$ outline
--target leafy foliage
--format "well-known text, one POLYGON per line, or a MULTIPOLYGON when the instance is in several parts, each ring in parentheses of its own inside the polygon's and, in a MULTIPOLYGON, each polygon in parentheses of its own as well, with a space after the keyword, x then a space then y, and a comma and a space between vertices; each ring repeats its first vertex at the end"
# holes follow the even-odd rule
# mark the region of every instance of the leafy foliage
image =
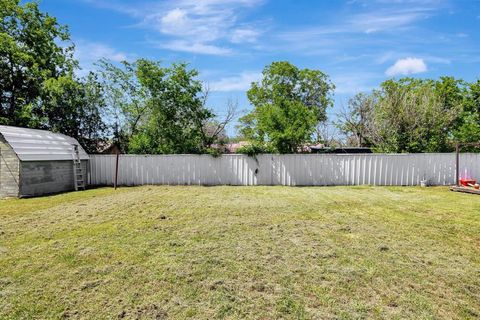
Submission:
POLYGON ((429 80, 419 80, 406 78, 399 81, 388 80, 381 85, 381 90, 377 92, 378 102, 375 112, 377 127, 376 146, 386 152, 443 152, 449 150, 448 143, 449 128, 451 128, 456 119, 458 108, 447 104, 438 93, 435 88, 435 83, 429 80))
POLYGON ((268 153, 274 153, 275 151, 270 145, 254 142, 255 143, 248 144, 241 147, 237 150, 237 153, 241 154, 245 154, 251 157, 253 157, 259 154, 268 153))
POLYGON ((40 127, 54 131, 63 133, 77 139, 87 152, 95 152, 99 141, 103 139, 106 130, 106 126, 102 120, 101 110, 104 108, 104 101, 102 95, 102 89, 94 74, 90 74, 84 79, 76 79, 70 75, 60 77, 56 79, 52 78, 45 81, 43 89, 43 93, 39 108, 40 127))
POLYGON ((348 101, 348 109, 343 111, 338 115, 339 119, 337 125, 342 132, 348 135, 348 145, 359 147, 369 147, 373 145, 372 136, 375 129, 374 122, 374 115, 373 115, 375 103, 375 95, 370 95, 363 93, 358 93, 348 101))
POLYGON ((109 104, 110 114, 114 115, 115 136, 126 140, 124 144, 128 152, 145 154, 186 153, 200 153, 205 152, 212 142, 206 125, 213 122, 214 114, 205 105, 202 93, 202 83, 196 79, 198 72, 188 68, 187 64, 182 63, 174 64, 170 67, 162 67, 159 62, 144 59, 140 59, 134 63, 124 62, 120 68, 104 60, 100 62, 102 79, 105 86, 105 97, 109 104))
MULTIPOLYGON (((456 126, 453 132, 455 140, 463 143, 480 142, 480 79, 475 82, 465 85, 462 99, 460 100, 462 104, 462 109, 456 126)), ((472 150, 475 148, 470 148, 468 149, 472 150)))
POLYGON ((30 2, 22 5, 16 0, 0 0, 0 124, 45 129, 66 134, 78 139, 81 144, 90 152, 95 151, 97 142, 103 135, 105 128, 101 116, 101 110, 104 104, 101 93, 102 89, 92 74, 84 79, 78 79, 73 74, 78 65, 73 58, 74 47, 70 40, 70 36, 66 26, 59 25, 55 18, 39 11, 37 2, 30 2))
POLYGON ((147 91, 140 83, 137 76, 137 63, 131 63, 124 61, 118 66, 105 59, 101 59, 97 64, 99 68, 98 74, 101 80, 103 91, 103 96, 107 106, 105 110, 106 117, 113 136, 113 141, 119 145, 122 150, 128 151, 130 141, 132 136, 138 133, 138 128, 144 123, 150 114, 147 102, 148 98, 147 91))
POLYGON ((254 107, 253 111, 240 119, 242 125, 241 132, 247 138, 258 143, 268 143, 277 151, 281 153, 295 153, 302 145, 310 140, 317 124, 326 120, 326 108, 332 105, 331 92, 334 88, 327 75, 318 70, 300 69, 288 62, 275 62, 266 67, 263 72, 263 80, 259 83, 253 83, 247 94, 249 100, 254 107))
POLYGON ((442 77, 438 80, 405 78, 397 80, 388 80, 381 84, 380 89, 368 94, 359 94, 350 101, 348 110, 340 115, 339 128, 348 135, 351 141, 360 146, 371 146, 382 152, 448 152, 453 150, 456 142, 480 141, 479 100, 478 82, 471 84, 449 77, 442 77))
POLYGON ((34 116, 38 113, 38 98, 42 96, 45 81, 67 75, 72 72, 77 63, 73 58, 73 46, 70 42, 68 29, 64 26, 59 25, 54 17, 40 11, 36 2, 31 2, 21 6, 18 0, 0 0, 0 123, 8 125, 37 127, 39 119, 34 116))
POLYGON ((205 122, 214 116, 210 110, 204 107, 201 97, 202 83, 195 79, 199 73, 195 70, 188 70, 186 64, 175 64, 170 68, 161 68, 158 64, 144 60, 139 63, 139 79, 151 97, 150 104, 151 116, 140 134, 146 137, 149 144, 141 147, 142 151, 146 149, 153 153, 201 153, 206 148, 203 127, 205 122))

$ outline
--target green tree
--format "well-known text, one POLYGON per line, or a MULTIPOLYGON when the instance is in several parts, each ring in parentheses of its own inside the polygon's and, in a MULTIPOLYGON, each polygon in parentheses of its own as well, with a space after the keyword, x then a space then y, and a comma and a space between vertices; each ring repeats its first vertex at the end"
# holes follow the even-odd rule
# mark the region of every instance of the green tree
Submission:
MULTIPOLYGON (((455 142, 463 143, 480 142, 480 80, 466 85, 464 92, 462 103, 462 113, 455 129, 453 133, 455 142)), ((478 148, 471 147, 467 150, 474 150, 478 151, 478 148)))
POLYGON ((471 130, 475 123, 475 112, 467 111, 474 109, 465 106, 469 90, 465 82, 449 77, 442 77, 438 80, 405 78, 397 80, 388 80, 382 83, 379 89, 366 96, 362 95, 356 96, 350 104, 345 116, 340 117, 340 126, 346 135, 360 139, 382 152, 447 152, 453 150, 455 136, 464 136, 466 130, 471 130))
POLYGON ((129 141, 133 135, 137 134, 140 127, 144 125, 151 114, 151 109, 148 103, 150 98, 146 88, 138 81, 138 65, 136 61, 132 63, 124 61, 118 66, 105 59, 101 59, 97 64, 99 68, 98 75, 100 76, 103 89, 104 97, 107 107, 106 112, 109 126, 112 132, 114 142, 119 144, 123 150, 128 151, 128 147, 129 141))
POLYGON ((221 133, 225 125, 225 121, 215 121, 213 112, 205 106, 206 98, 201 82, 197 80, 198 72, 183 63, 174 64, 170 67, 162 67, 159 62, 144 59, 140 59, 133 63, 125 62, 119 67, 104 60, 99 62, 100 74, 105 91, 104 95, 108 106, 110 117, 113 121, 114 135, 120 138, 126 151, 130 153, 155 154, 178 153, 201 153, 206 152, 209 146, 222 137, 221 133))
POLYGON ((317 124, 326 120, 326 108, 333 104, 331 96, 334 86, 327 75, 318 70, 300 69, 288 62, 274 62, 263 70, 263 77, 260 83, 253 83, 247 94, 249 100, 254 107, 253 111, 241 118, 241 133, 256 144, 266 144, 271 146, 280 153, 293 153, 298 152, 300 147, 310 140, 317 124))
POLYGON ((378 149, 387 152, 445 152, 451 150, 450 133, 460 112, 460 106, 456 106, 446 103, 448 97, 442 97, 436 88, 438 83, 432 80, 427 80, 404 78, 397 81, 393 80, 388 80, 382 83, 380 91, 375 92, 378 96, 378 104, 375 111, 375 119, 378 135, 376 139, 378 149))
POLYGON ((0 0, 0 123, 9 125, 38 127, 38 119, 31 116, 39 113, 34 110, 39 105, 35 102, 42 95, 42 91, 45 81, 52 78, 56 79, 71 72, 76 66, 76 62, 73 58, 73 46, 70 42, 68 29, 64 26, 59 25, 56 19, 40 11, 36 2, 32 2, 21 5, 19 0, 0 0))
POLYGON ((200 153, 205 152, 208 143, 205 128, 206 123, 213 119, 214 115, 209 109, 205 107, 202 95, 202 83, 196 79, 198 71, 191 69, 187 69, 187 65, 183 63, 175 64, 168 68, 162 68, 159 63, 146 60, 139 60, 137 73, 139 81, 145 88, 150 98, 148 102, 151 115, 146 124, 139 133, 133 136, 130 146, 132 152, 143 153, 200 153))
MULTIPOLYGON (((470 83, 463 80, 444 76, 437 80, 405 78, 385 81, 381 84, 380 88, 366 95, 358 95, 350 102, 347 110, 340 115, 338 124, 344 133, 356 143, 361 139, 378 150, 384 152, 449 152, 453 150, 457 142, 480 142, 480 80, 470 83)), ((468 147, 469 151, 480 150, 476 147, 468 147)))
POLYGON ((97 144, 103 137, 106 130, 106 126, 102 120, 101 110, 103 110, 105 105, 102 95, 102 89, 94 74, 90 73, 85 79, 76 79, 71 75, 67 75, 56 78, 51 78, 45 81, 43 89, 43 97, 39 104, 39 113, 40 127, 68 135, 77 139, 87 152, 95 152, 97 149, 97 144))
POLYGON ((345 134, 347 135, 349 145, 360 147, 371 147, 374 143, 375 130, 374 115, 376 100, 373 94, 360 93, 349 99, 347 110, 343 110, 337 115, 338 119, 336 123, 337 127, 345 134))

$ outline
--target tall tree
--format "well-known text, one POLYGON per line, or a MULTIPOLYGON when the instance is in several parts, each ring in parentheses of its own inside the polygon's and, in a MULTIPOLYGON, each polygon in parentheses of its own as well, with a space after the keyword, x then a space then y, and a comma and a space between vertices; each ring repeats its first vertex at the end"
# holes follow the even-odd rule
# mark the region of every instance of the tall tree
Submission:
POLYGON ((38 126, 37 119, 31 115, 36 114, 35 109, 39 105, 34 102, 42 95, 42 89, 46 80, 59 77, 72 72, 77 63, 73 58, 73 46, 70 42, 70 37, 67 27, 60 25, 54 17, 40 11, 36 2, 31 2, 21 5, 19 0, 0 0, 0 123, 19 126, 38 126))
MULTIPOLYGON (((455 142, 463 143, 480 142, 480 80, 466 85, 461 102, 462 104, 462 111, 453 133, 455 142)), ((469 149, 479 151, 479 148, 471 147, 469 149)))
POLYGON ((204 106, 202 95, 202 83, 196 79, 199 71, 188 69, 185 63, 174 64, 168 68, 162 68, 158 63, 143 59, 138 61, 138 77, 140 82, 146 89, 150 97, 149 104, 151 115, 146 124, 138 134, 134 135, 130 144, 132 152, 147 153, 201 153, 205 151, 204 125, 209 119, 213 119, 214 115, 209 109, 204 106))
POLYGON ((438 88, 443 84, 432 80, 427 80, 404 78, 397 81, 389 80, 382 83, 381 88, 377 93, 379 98, 375 113, 378 135, 377 145, 381 150, 389 152, 444 152, 451 151, 450 134, 456 122, 462 107, 449 102, 453 101, 450 95, 444 96, 440 94, 438 88))
POLYGON ((327 75, 318 70, 300 69, 286 61, 272 63, 263 70, 263 77, 261 82, 253 83, 247 94, 249 100, 254 107, 253 111, 241 118, 241 134, 257 143, 265 143, 271 146, 280 153, 295 153, 305 143, 310 141, 315 128, 318 123, 326 120, 326 108, 332 105, 332 93, 334 86, 327 75))
POLYGON ((215 121, 214 114, 206 105, 206 94, 203 90, 202 84, 197 78, 198 72, 183 63, 174 64, 169 67, 164 67, 158 62, 145 59, 140 59, 133 63, 123 62, 121 66, 116 66, 104 60, 99 63, 102 82, 105 90, 104 94, 116 132, 123 144, 124 148, 128 153, 202 153, 219 138, 227 122, 231 121, 231 117, 227 117, 225 121, 215 121))
POLYGON ((70 75, 60 76, 62 77, 48 79, 45 83, 43 89, 43 97, 39 104, 39 112, 40 127, 68 135, 77 139, 82 146, 89 152, 96 152, 98 143, 104 136, 106 127, 102 119, 101 111, 105 105, 102 95, 102 89, 94 74, 90 73, 85 79, 77 79, 70 75))
POLYGON ((360 131, 363 140, 378 150, 384 152, 447 152, 453 150, 455 140, 466 140, 469 132, 472 134, 480 131, 476 129, 477 113, 473 108, 469 107, 475 99, 470 99, 472 89, 463 81, 448 77, 442 77, 438 80, 405 78, 397 80, 388 80, 382 83, 379 89, 365 96, 355 96, 354 103, 349 103, 349 110, 340 119, 340 126, 347 135, 359 137, 360 131))
POLYGON ((108 124, 111 129, 115 143, 119 144, 123 150, 127 151, 129 142, 132 136, 138 133, 139 128, 146 123, 151 114, 151 109, 148 103, 150 97, 147 90, 138 79, 139 73, 137 61, 132 63, 125 61, 121 62, 120 65, 115 65, 106 59, 102 59, 96 64, 99 68, 98 73, 101 79, 105 101, 108 107, 106 110, 108 124))
POLYGON ((349 100, 347 109, 342 110, 338 115, 337 126, 343 133, 347 135, 349 145, 352 145, 358 147, 369 147, 373 145, 372 139, 374 135, 375 125, 374 120, 375 102, 375 95, 363 93, 357 94, 349 100))

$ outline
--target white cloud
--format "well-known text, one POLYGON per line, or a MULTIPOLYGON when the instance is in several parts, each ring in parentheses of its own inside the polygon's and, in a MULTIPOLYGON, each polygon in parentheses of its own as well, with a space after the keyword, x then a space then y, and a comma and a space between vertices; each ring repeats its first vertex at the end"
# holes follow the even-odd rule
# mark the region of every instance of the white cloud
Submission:
POLYGON ((181 9, 177 8, 170 11, 160 19, 162 26, 164 27, 163 32, 168 33, 172 33, 174 34, 179 32, 179 29, 184 30, 188 25, 187 16, 186 11, 181 9))
POLYGON ((252 82, 255 82, 261 79, 261 73, 257 72, 252 72, 246 71, 239 74, 241 75, 229 77, 225 77, 213 82, 209 82, 209 87, 211 91, 221 91, 225 92, 234 91, 245 91, 249 89, 252 82))
POLYGON ((394 65, 388 68, 385 73, 387 76, 404 75, 414 74, 421 73, 427 71, 427 66, 423 59, 416 58, 410 57, 405 58, 397 60, 394 65))
POLYGON ((129 15, 139 20, 137 27, 141 27, 151 29, 166 37, 167 44, 161 47, 172 50, 214 55, 223 54, 232 50, 220 47, 219 42, 236 43, 252 43, 262 33, 254 28, 252 21, 247 28, 240 22, 245 10, 250 9, 262 4, 264 0, 190 0, 160 1, 156 3, 141 1, 129 6, 123 5, 115 6, 112 2, 102 1, 85 0, 96 6, 118 11, 129 15))
POLYGON ((96 61, 102 58, 105 58, 112 61, 119 62, 127 59, 127 54, 123 52, 117 50, 105 44, 97 42, 91 42, 83 40, 79 40, 76 43, 75 57, 82 63, 91 63, 96 61))
POLYGON ((231 38, 231 42, 234 43, 252 43, 256 42, 258 37, 260 34, 260 32, 254 29, 250 28, 239 28, 237 29, 232 31, 231 38))
POLYGON ((79 61, 80 66, 81 70, 77 71, 78 76, 82 76, 88 74, 88 72, 95 70, 94 63, 103 58, 107 59, 114 62, 120 62, 125 60, 129 60, 135 57, 135 55, 126 53, 118 50, 106 44, 98 42, 93 42, 81 39, 76 41, 74 57, 79 61))
MULTIPOLYGON (((338 17, 339 22, 334 24, 324 25, 294 30, 290 30, 281 34, 281 37, 289 38, 294 37, 310 38, 315 37, 338 36, 338 34, 350 34, 367 33, 367 34, 379 32, 396 31, 400 28, 411 28, 415 22, 428 18, 439 9, 439 4, 432 3, 430 4, 420 2, 416 4, 410 2, 408 6, 402 3, 397 3, 389 1, 387 6, 384 4, 377 4, 375 8, 366 8, 355 10, 355 13, 338 17)), ((374 1, 367 4, 374 6, 374 1)))
POLYGON ((163 48, 175 51, 178 51, 194 53, 212 55, 228 55, 232 53, 232 52, 229 48, 225 48, 213 45, 201 43, 191 43, 186 41, 178 40, 168 42, 159 44, 158 43, 157 47, 163 48))
POLYGON ((164 13, 162 12, 147 16, 145 20, 148 25, 153 25, 155 29, 161 33, 184 41, 207 42, 214 41, 222 37, 222 32, 225 32, 219 27, 223 24, 227 24, 225 17, 212 14, 206 15, 199 15, 187 8, 175 8, 164 13))
POLYGON ((398 32, 398 29, 405 29, 414 27, 415 22, 429 18, 448 5, 446 1, 440 0, 380 0, 374 1, 370 0, 363 3, 361 12, 352 16, 348 23, 357 30, 367 33, 393 31, 398 32))
POLYGON ((293 50, 303 54, 331 54, 336 55, 340 52, 355 50, 360 47, 377 47, 383 43, 387 45, 402 38, 415 36, 414 30, 418 27, 417 23, 431 17, 440 12, 445 5, 443 1, 423 1, 379 0, 375 1, 371 0, 365 1, 360 0, 348 2, 344 12, 339 12, 337 16, 332 16, 333 22, 301 27, 295 27, 276 33, 280 49, 292 51, 293 50), (390 37, 379 39, 386 34, 390 37), (406 34, 406 30, 411 31, 406 34))
MULTIPOLYGON (((250 42, 258 36, 259 32, 252 27, 244 28, 239 28, 239 17, 238 13, 243 9, 253 7, 263 2, 263 0, 205 0, 201 1, 193 0, 182 0, 173 2, 173 7, 162 7, 152 14, 148 14, 144 19, 146 23, 153 26, 157 25, 157 30, 164 34, 176 37, 179 40, 187 42, 205 45, 211 45, 211 41, 226 40, 236 43, 245 42, 250 42)), ((197 45, 198 49, 199 47, 203 54, 203 47, 197 45)))
POLYGON ((360 30, 368 34, 371 33, 390 30, 403 27, 410 27, 413 22, 428 17, 427 13, 423 10, 412 10, 410 11, 402 12, 392 11, 380 12, 361 14, 354 16, 350 23, 353 29, 351 30, 360 30))

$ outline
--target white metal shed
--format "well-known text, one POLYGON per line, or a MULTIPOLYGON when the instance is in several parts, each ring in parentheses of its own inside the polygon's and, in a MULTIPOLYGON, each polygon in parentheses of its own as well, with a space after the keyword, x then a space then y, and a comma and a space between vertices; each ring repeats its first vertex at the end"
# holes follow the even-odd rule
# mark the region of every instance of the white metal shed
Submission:
POLYGON ((5 197, 33 196, 70 190, 74 190, 76 176, 82 176, 86 179, 88 155, 74 138, 61 134, 48 131, 0 125, 0 198, 5 197), (80 163, 76 172, 74 168, 76 159, 80 163), (78 149, 78 155, 75 151, 76 145, 78 149))

